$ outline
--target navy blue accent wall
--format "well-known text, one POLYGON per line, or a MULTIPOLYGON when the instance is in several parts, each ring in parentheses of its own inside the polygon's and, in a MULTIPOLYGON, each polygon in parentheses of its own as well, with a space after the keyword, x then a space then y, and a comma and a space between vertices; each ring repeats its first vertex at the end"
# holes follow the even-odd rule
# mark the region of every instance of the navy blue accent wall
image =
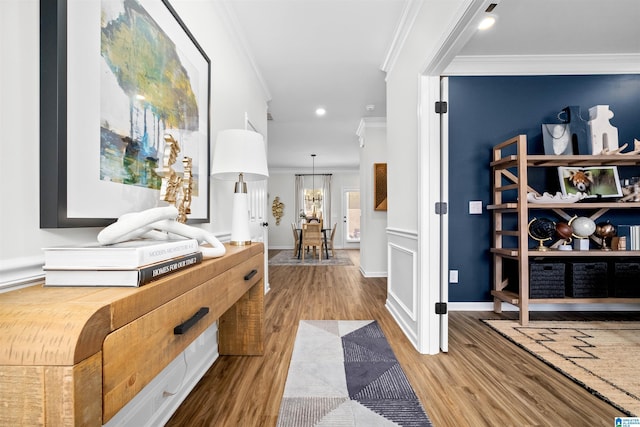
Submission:
MULTIPOLYGON (((491 260, 489 249, 491 242, 491 214, 485 208, 491 202, 491 175, 489 167, 492 146, 519 134, 527 134, 530 153, 543 154, 541 123, 555 123, 557 114, 566 106, 580 105, 583 119, 588 120, 588 109, 595 105, 609 105, 614 117, 609 121, 618 129, 620 145, 626 142, 632 146, 634 138, 640 139, 640 75, 611 75, 607 76, 519 76, 497 77, 449 77, 449 268, 459 270, 459 284, 449 285, 449 300, 453 302, 478 301, 491 301, 491 260), (483 215, 469 215, 467 202, 481 199, 483 206, 483 215)), ((548 176, 538 178, 547 184, 543 189, 555 192, 553 186, 557 184, 557 177, 548 176)), ((640 223, 637 212, 625 215, 635 215, 634 222, 640 223)))

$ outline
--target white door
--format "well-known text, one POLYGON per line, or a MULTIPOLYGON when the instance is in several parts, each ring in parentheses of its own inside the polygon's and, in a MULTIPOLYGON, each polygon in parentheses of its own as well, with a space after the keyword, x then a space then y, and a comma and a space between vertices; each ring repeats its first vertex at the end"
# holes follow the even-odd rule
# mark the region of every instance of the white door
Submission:
POLYGON ((360 221, 361 217, 360 202, 360 192, 359 188, 343 188, 342 205, 342 225, 341 229, 342 239, 342 247, 346 249, 356 249, 360 247, 360 221))
POLYGON ((265 258, 264 267, 264 281, 265 293, 269 291, 268 274, 268 225, 270 209, 267 209, 268 201, 268 195, 267 191, 268 185, 268 181, 253 181, 247 183, 247 187, 249 211, 249 224, 251 240, 255 242, 262 242, 264 245, 264 254, 265 258))
MULTIPOLYGON (((263 277, 265 294, 269 291, 268 258, 268 224, 271 211, 268 198, 268 180, 261 181, 252 181, 247 183, 248 202, 249 212, 249 225, 251 240, 257 242, 262 242, 264 245, 264 273, 263 277)), ((258 131, 249 119, 248 114, 245 112, 245 130, 250 130, 260 133, 264 138, 264 133, 258 131)), ((265 136, 265 149, 268 149, 268 142, 265 136)))

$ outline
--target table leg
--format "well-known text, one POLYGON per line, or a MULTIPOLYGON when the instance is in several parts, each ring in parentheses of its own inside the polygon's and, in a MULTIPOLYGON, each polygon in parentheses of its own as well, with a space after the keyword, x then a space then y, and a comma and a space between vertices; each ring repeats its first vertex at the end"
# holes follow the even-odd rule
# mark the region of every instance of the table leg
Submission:
POLYGON ((299 242, 297 258, 300 259, 301 259, 302 249, 303 251, 302 244, 302 230, 300 230, 299 235, 299 242))
POLYGON ((326 230, 322 230, 323 234, 325 250, 326 255, 326 259, 329 259, 328 247, 327 243, 327 239, 326 230))

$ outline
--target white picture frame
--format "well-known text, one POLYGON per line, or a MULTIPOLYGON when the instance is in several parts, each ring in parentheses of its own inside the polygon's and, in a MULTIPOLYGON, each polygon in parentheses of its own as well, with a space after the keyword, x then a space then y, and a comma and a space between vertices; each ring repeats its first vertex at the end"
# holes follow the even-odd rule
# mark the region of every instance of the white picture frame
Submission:
POLYGON ((581 194, 585 194, 585 198, 618 198, 622 197, 622 190, 618 173, 617 166, 575 167, 561 167, 558 167, 558 174, 562 195, 581 194))

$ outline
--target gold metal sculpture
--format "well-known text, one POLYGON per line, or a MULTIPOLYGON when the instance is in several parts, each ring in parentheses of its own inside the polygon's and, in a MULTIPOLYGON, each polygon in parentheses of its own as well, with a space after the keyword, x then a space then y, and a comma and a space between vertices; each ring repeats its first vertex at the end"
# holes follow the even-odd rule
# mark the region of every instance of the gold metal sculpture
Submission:
POLYGON ((186 223, 187 215, 191 213, 190 207, 192 199, 192 186, 193 182, 192 169, 192 158, 188 157, 184 157, 183 160, 184 171, 184 175, 182 181, 182 195, 181 202, 178 207, 179 211, 178 222, 186 223))
POLYGON ((279 225, 284 212, 284 205, 280 200, 278 196, 277 195, 274 199, 272 206, 272 213, 276 220, 276 225, 279 225))
POLYGON ((184 171, 182 176, 173 169, 173 165, 176 161, 178 153, 181 151, 178 141, 174 139, 171 134, 165 134, 164 138, 165 142, 162 166, 156 173, 162 177, 162 183, 160 191, 160 200, 165 201, 177 208, 179 213, 176 220, 181 223, 185 223, 187 219, 187 215, 191 213, 190 207, 192 196, 193 177, 192 174, 192 160, 189 156, 183 158, 184 171))

